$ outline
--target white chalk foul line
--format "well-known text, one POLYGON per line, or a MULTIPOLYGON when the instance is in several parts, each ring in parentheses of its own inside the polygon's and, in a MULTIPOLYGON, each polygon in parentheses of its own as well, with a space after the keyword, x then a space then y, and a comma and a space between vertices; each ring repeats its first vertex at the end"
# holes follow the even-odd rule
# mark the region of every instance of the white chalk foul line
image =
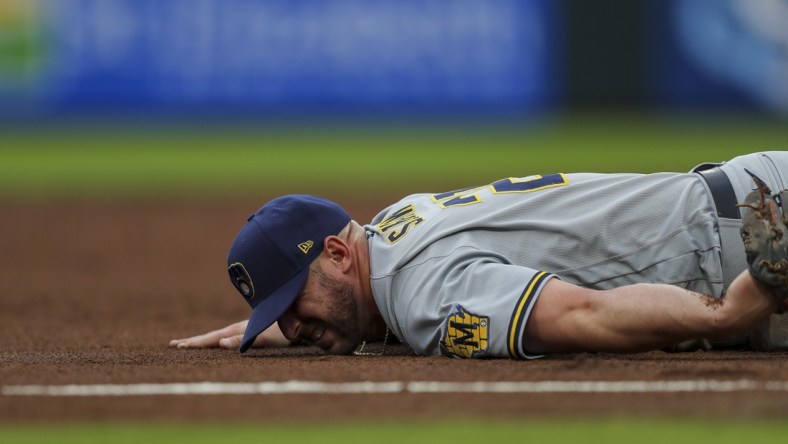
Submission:
POLYGON ((377 393, 398 393, 403 391, 404 384, 400 382, 386 382, 380 383, 370 382, 333 383, 309 381, 289 381, 285 382, 233 383, 212 382, 144 384, 52 385, 33 385, 3 386, 1 394, 11 396, 126 396, 149 395, 240 395, 255 394, 262 395, 285 394, 354 394, 377 393))
POLYGON ((731 381, 709 380, 678 380, 674 381, 547 381, 525 382, 471 382, 467 383, 447 382, 414 382, 408 383, 408 391, 415 393, 654 393, 677 392, 721 392, 767 390, 788 391, 788 381, 769 381, 735 380, 731 381))
POLYGON ((518 393, 522 394, 551 393, 617 393, 628 394, 690 392, 714 392, 769 391, 788 391, 788 381, 716 380, 632 381, 542 381, 450 382, 432 381, 350 382, 338 383, 293 380, 284 382, 236 383, 217 382, 142 384, 34 385, 13 385, 1 387, 0 394, 7 396, 37 396, 70 397, 181 395, 265 395, 288 394, 365 394, 420 393, 518 393))

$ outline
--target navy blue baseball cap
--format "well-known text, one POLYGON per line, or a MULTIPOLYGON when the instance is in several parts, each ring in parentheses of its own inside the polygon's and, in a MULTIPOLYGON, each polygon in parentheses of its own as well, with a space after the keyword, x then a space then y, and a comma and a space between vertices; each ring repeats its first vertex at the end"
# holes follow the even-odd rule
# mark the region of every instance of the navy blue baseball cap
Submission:
POLYGON ((351 220, 349 214, 334 202, 318 197, 306 195, 288 195, 270 201, 249 217, 229 249, 228 258, 228 270, 231 282, 253 309, 240 348, 241 354, 250 347, 257 336, 276 321, 296 299, 306 282, 309 272, 309 265, 323 250, 325 237, 338 234, 351 220))

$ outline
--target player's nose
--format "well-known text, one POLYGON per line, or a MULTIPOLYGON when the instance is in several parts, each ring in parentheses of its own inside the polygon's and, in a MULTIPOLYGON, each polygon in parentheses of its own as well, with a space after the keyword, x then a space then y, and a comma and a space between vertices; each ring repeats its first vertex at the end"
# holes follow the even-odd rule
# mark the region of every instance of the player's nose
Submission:
POLYGON ((295 340, 298 336, 301 326, 300 321, 294 316, 290 310, 287 310, 278 320, 279 327, 285 337, 290 341, 295 340))

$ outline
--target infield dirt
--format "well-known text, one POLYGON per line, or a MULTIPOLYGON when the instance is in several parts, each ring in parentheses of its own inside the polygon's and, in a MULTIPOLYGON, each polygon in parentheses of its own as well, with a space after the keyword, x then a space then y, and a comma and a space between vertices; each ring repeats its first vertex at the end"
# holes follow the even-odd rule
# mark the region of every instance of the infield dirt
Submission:
MULTIPOLYGON (((620 356, 584 354, 556 356, 535 361, 481 360, 476 361, 413 356, 405 346, 388 347, 386 356, 350 357, 326 356, 316 349, 254 350, 245 355, 223 350, 174 350, 167 348, 168 339, 201 333, 247 317, 248 308, 226 279, 225 251, 247 216, 263 201, 230 201, 58 201, 45 204, 14 201, 0 203, 0 385, 224 381, 239 382, 303 380, 316 381, 540 381, 721 380, 788 381, 788 354, 735 351, 676 353, 655 352, 620 356)), ((69 421, 150 419, 296 421, 307 419, 493 417, 572 415, 616 415, 784 418, 788 409, 788 392, 758 390, 726 393, 596 394, 489 394, 269 395, 153 396, 69 398, 0 396, 0 422, 65 420, 69 421)), ((390 201, 349 203, 335 196, 362 223, 390 201)))

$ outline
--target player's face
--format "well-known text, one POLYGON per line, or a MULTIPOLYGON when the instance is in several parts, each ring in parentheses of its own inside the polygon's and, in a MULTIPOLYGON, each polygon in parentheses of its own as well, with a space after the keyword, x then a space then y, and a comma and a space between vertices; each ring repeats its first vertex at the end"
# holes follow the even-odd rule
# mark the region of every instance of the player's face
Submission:
POLYGON ((350 354, 361 341, 358 323, 358 308, 356 292, 350 283, 329 276, 317 267, 312 269, 304 289, 293 304, 278 321, 281 330, 289 340, 299 339, 319 347, 331 354, 350 354))

